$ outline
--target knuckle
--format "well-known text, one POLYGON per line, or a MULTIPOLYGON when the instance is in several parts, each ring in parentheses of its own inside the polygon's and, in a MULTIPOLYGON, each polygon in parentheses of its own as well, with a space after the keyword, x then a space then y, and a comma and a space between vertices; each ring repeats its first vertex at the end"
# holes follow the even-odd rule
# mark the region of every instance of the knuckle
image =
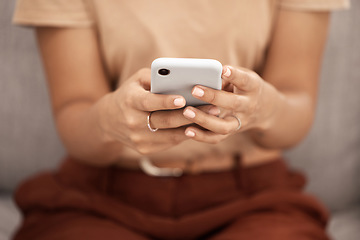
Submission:
POLYGON ((245 72, 244 73, 242 77, 242 85, 244 86, 248 86, 250 84, 251 80, 251 75, 250 77, 249 73, 245 72))
MULTIPOLYGON (((124 102, 123 100, 124 105, 128 106, 132 106, 133 104, 134 103, 132 98, 131 97, 127 97, 127 99, 126 97, 124 102)), ((122 106, 122 104, 118 104, 121 106, 122 106)))
POLYGON ((126 125, 129 129, 134 130, 132 129, 137 129, 139 127, 138 120, 137 122, 136 118, 132 117, 127 117, 126 120, 126 125))
POLYGON ((151 148, 148 147, 144 145, 140 146, 138 146, 137 149, 138 152, 143 155, 147 155, 152 153, 152 152, 151 148))
POLYGON ((149 102, 151 101, 148 101, 148 97, 144 97, 144 98, 140 100, 140 103, 142 107, 142 109, 148 109, 149 107, 149 102))
POLYGON ((258 79, 259 75, 255 72, 251 71, 249 72, 248 73, 249 77, 253 79, 258 79))
POLYGON ((230 124, 225 124, 220 130, 220 134, 225 135, 229 134, 231 131, 230 124))
POLYGON ((241 109, 242 105, 242 98, 238 95, 236 95, 236 97, 233 103, 234 108, 237 109, 241 109))
POLYGON ((220 128, 218 132, 219 134, 224 135, 228 134, 228 132, 226 128, 224 127, 222 128, 220 128))
POLYGON ((142 69, 141 69, 137 72, 135 80, 136 82, 140 83, 140 85, 148 90, 149 90, 150 82, 151 81, 150 78, 151 73, 150 69, 144 68, 142 69))
POLYGON ((216 103, 217 99, 217 94, 215 92, 211 91, 207 91, 206 94, 208 97, 208 102, 213 104, 216 103))
POLYGON ((257 104, 253 103, 251 104, 249 104, 246 109, 248 113, 253 113, 257 111, 258 111, 259 107, 257 104))
POLYGON ((258 74, 252 71, 248 73, 249 79, 249 88, 252 88, 258 90, 260 87, 260 79, 258 74))
POLYGON ((141 155, 147 155, 148 154, 146 150, 146 148, 142 147, 137 147, 136 151, 137 150, 141 155))
POLYGON ((139 145, 142 141, 142 139, 140 135, 136 134, 132 133, 134 134, 130 134, 129 138, 131 142, 135 144, 135 145, 139 145))
POLYGON ((142 69, 138 70, 139 77, 142 77, 149 74, 150 73, 150 69, 146 68, 140 68, 142 69))

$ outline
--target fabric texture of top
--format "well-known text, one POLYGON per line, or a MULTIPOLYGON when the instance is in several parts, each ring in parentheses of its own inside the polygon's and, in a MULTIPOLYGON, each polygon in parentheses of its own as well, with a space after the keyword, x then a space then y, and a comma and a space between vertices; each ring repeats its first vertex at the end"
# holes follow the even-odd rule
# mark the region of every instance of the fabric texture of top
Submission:
MULTIPOLYGON (((184 57, 216 59, 223 64, 245 67, 256 71, 261 69, 263 64, 267 47, 271 37, 273 22, 280 8, 303 11, 327 11, 346 8, 350 5, 348 0, 214 0, 193 0, 173 1, 159 0, 155 1, 139 0, 33 0, 19 0, 14 15, 13 23, 29 26, 78 27, 93 27, 97 32, 106 70, 113 85, 119 85, 138 70, 145 67, 149 68, 153 60, 159 57, 184 57)), ((182 154, 186 158, 219 151, 237 152, 240 136, 234 135, 216 145, 190 141, 186 141, 161 154, 165 156, 182 154)), ((124 154, 132 157, 139 156, 134 150, 125 148, 124 154)))
POLYGON ((84 0, 52 0, 48 1, 44 0, 18 0, 14 18, 14 22, 20 24, 34 26, 43 26, 84 27, 91 26, 93 22, 90 9, 89 8, 88 1, 84 0))

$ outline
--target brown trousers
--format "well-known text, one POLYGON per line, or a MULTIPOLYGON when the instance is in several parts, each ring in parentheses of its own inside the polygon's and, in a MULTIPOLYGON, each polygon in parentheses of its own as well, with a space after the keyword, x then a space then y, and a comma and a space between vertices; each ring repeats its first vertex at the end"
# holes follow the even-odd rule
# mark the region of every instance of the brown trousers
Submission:
POLYGON ((328 240, 324 229, 328 218, 326 210, 312 197, 301 192, 306 180, 301 174, 289 170, 282 159, 277 160, 263 165, 246 168, 239 167, 228 172, 205 173, 197 175, 187 175, 177 178, 165 177, 167 178, 150 177, 139 171, 114 168, 97 168, 83 165, 71 159, 66 159, 58 172, 40 174, 21 185, 16 194, 16 202, 23 212, 25 220, 13 239, 20 240, 53 240, 104 239, 108 240, 173 239, 202 239, 221 240, 258 239, 275 240, 288 239, 295 240, 328 240))

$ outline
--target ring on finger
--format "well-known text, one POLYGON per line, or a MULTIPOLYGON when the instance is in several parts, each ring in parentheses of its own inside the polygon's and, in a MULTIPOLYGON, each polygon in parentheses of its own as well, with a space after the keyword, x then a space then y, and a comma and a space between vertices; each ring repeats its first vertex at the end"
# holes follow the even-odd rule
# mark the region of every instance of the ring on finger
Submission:
POLYGON ((150 123, 150 119, 152 112, 149 112, 148 116, 147 117, 147 126, 151 132, 155 132, 159 129, 157 128, 152 128, 150 123))
POLYGON ((230 115, 235 118, 236 118, 236 119, 238 122, 239 123, 237 129, 236 127, 235 131, 241 130, 240 129, 242 125, 242 122, 241 121, 237 116, 233 115, 230 115))

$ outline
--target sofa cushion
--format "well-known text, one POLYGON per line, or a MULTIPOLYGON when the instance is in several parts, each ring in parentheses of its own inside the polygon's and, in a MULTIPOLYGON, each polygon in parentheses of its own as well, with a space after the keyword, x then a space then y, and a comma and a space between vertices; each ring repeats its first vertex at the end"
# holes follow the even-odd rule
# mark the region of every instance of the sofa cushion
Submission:
POLYGON ((334 214, 330 222, 328 230, 330 234, 333 238, 335 240, 358 240, 360 237, 360 207, 359 205, 352 208, 347 209, 339 212, 334 213, 334 214))
POLYGON ((348 206, 360 203, 360 109, 360 68, 360 56, 359 52, 360 46, 360 28, 353 27, 353 22, 360 22, 360 1, 352 1, 351 10, 334 13, 322 71, 318 106, 315 121, 311 132, 304 142, 287 154, 292 166, 299 168, 306 172, 309 178, 308 191, 315 194, 334 211, 348 208, 348 206))
POLYGON ((0 1, 0 27, 1 31, 0 40, 0 139, 0 190, 11 190, 24 178, 44 168, 51 168, 55 166, 64 153, 63 149, 57 136, 53 123, 44 76, 33 33, 31 29, 22 28, 11 25, 12 12, 15 4, 15 0, 0 1))
POLYGON ((0 240, 8 240, 15 230, 19 225, 21 220, 21 216, 10 195, 11 194, 1 194, 0 197, 0 240))

